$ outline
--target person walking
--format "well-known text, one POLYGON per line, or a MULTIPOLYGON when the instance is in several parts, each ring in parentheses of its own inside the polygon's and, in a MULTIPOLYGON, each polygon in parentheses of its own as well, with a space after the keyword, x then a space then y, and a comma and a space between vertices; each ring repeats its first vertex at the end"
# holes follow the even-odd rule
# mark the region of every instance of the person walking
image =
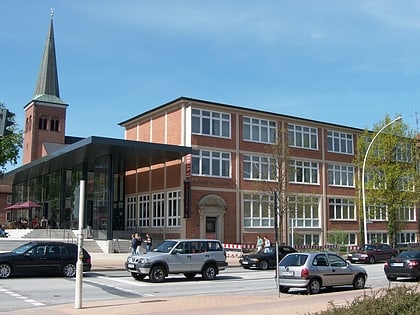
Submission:
POLYGON ((150 235, 151 234, 146 234, 145 238, 146 248, 146 252, 150 252, 151 251, 152 243, 152 239, 150 235))
POLYGON ((257 252, 258 252, 262 249, 263 245, 263 239, 259 236, 261 235, 257 235, 257 241, 256 245, 257 247, 257 252))
POLYGON ((141 248, 142 238, 140 234, 136 233, 135 232, 135 236, 137 240, 137 243, 136 254, 140 254, 142 253, 141 248))
POLYGON ((137 241, 136 234, 138 233, 133 233, 131 237, 130 244, 131 251, 131 255, 135 255, 136 253, 137 248, 138 244, 138 239, 137 241))
POLYGON ((264 236, 264 252, 267 252, 268 251, 270 246, 271 246, 271 243, 267 236, 264 236))

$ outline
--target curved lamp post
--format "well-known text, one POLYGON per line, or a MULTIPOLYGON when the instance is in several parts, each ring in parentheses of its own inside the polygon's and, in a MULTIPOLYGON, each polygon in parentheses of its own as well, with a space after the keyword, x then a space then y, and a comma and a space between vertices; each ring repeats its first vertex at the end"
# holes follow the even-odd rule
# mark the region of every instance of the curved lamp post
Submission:
POLYGON ((364 240, 365 244, 368 244, 367 227, 367 219, 366 208, 365 187, 365 167, 368 154, 371 147, 374 141, 381 132, 386 128, 392 124, 402 119, 402 116, 399 116, 387 124, 385 125, 378 131, 369 144, 369 145, 365 154, 362 170, 362 193, 363 207, 364 227, 364 240))

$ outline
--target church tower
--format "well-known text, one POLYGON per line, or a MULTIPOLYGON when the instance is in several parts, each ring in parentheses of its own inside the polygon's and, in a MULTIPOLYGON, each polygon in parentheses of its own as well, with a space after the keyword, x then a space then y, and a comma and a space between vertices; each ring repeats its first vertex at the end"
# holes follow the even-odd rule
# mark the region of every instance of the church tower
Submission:
POLYGON ((51 16, 49 29, 39 71, 37 82, 34 95, 31 101, 24 107, 25 115, 23 155, 23 164, 27 164, 48 154, 48 144, 53 145, 65 145, 65 139, 66 110, 68 105, 60 99, 56 59, 55 48, 53 22, 53 15, 51 11, 51 16))

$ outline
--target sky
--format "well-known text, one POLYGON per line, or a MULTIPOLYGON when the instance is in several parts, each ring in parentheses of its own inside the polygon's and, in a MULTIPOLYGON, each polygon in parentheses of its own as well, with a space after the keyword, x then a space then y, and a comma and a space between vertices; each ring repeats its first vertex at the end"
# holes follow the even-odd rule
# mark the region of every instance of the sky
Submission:
POLYGON ((393 118, 400 114, 413 130, 417 130, 420 105, 420 1, 352 0, 304 0, 298 1, 276 0, 255 1, 247 0, 176 0, 119 0, 87 0, 58 1, 5 0, 0 2, 0 102, 16 115, 16 122, 23 128, 24 106, 32 99, 50 22, 50 9, 54 9, 54 28, 58 73, 61 99, 68 104, 66 135, 82 137, 95 136, 124 138, 124 130, 119 123, 182 96, 244 107, 369 130, 387 115, 393 118))

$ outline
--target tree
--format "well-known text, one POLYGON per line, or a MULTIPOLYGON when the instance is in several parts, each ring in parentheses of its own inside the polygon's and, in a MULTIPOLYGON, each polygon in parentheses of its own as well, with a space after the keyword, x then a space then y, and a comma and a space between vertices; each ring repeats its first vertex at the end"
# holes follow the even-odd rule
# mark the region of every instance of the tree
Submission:
MULTIPOLYGON (((355 163, 359 168, 361 174, 364 159, 369 145, 374 137, 377 136, 366 158, 365 169, 365 181, 366 219, 373 219, 386 221, 390 245, 395 247, 397 234, 402 228, 408 214, 411 210, 413 214, 418 202, 419 180, 418 166, 417 137, 407 124, 400 121, 393 123, 377 135, 378 131, 384 126, 392 121, 387 114, 384 119, 375 125, 372 132, 365 130, 357 142, 357 152, 355 163)), ((360 228, 362 239, 364 238, 364 217, 362 201, 361 181, 364 180, 360 177, 356 184, 359 201, 360 228)))
MULTIPOLYGON (((0 176, 5 172, 7 164, 16 165, 18 162, 19 153, 23 146, 23 133, 20 129, 19 131, 13 117, 12 120, 14 124, 8 128, 14 133, 0 137, 0 176)), ((0 108, 6 108, 4 104, 0 102, 0 108)))

